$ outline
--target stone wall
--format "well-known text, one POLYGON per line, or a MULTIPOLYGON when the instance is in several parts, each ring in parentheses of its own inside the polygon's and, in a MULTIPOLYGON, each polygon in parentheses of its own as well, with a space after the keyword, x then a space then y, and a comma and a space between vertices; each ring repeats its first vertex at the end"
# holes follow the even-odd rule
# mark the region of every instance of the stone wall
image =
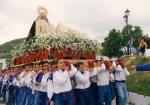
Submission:
POLYGON ((141 95, 135 93, 129 92, 129 103, 132 103, 132 105, 150 105, 150 97, 145 96, 141 95))
POLYGON ((146 49, 145 55, 146 57, 150 57, 150 49, 146 49))

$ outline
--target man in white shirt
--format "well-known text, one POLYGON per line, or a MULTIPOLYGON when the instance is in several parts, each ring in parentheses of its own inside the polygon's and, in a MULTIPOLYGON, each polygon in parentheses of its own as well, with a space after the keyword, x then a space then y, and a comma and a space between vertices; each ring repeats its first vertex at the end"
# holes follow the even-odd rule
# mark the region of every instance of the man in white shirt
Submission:
MULTIPOLYGON (((91 83, 91 88, 92 94, 94 105, 98 105, 98 92, 97 79, 97 75, 95 75, 96 76, 92 76, 90 79, 91 83)), ((93 60, 93 66, 96 67, 96 65, 98 61, 99 60, 95 60, 94 62, 93 60)), ((96 72, 98 71, 96 70, 95 68, 96 72)), ((93 69, 93 71, 94 71, 94 70, 93 69)))
POLYGON ((8 69, 5 69, 4 73, 4 77, 2 81, 3 83, 2 96, 3 99, 2 100, 6 103, 8 103, 8 97, 7 99, 8 95, 7 92, 8 94, 8 88, 7 90, 8 86, 8 82, 7 81, 9 77, 9 74, 8 69))
POLYGON ((76 87, 77 94, 76 94, 77 96, 75 97, 78 97, 78 100, 75 101, 78 101, 78 105, 94 105, 93 98, 92 100, 92 95, 90 85, 90 71, 86 68, 85 67, 83 63, 84 62, 78 62, 77 64, 77 68, 78 70, 75 75, 75 79, 76 87))
POLYGON ((126 76, 128 76, 130 74, 126 68, 122 60, 121 61, 119 60, 118 59, 117 64, 114 64, 115 69, 116 67, 115 72, 115 79, 117 94, 117 100, 116 100, 118 105, 126 105, 127 104, 127 100, 128 94, 126 83, 126 76))
POLYGON ((3 88, 3 84, 4 74, 5 68, 3 71, 2 69, 2 74, 0 74, 0 101, 4 101, 2 99, 3 88))
POLYGON ((18 79, 20 72, 20 66, 16 67, 14 69, 14 77, 13 81, 14 91, 14 96, 13 101, 14 99, 14 105, 17 105, 19 92, 18 81, 19 83, 18 79))
POLYGON ((115 61, 111 60, 109 61, 112 67, 111 71, 110 69, 109 72, 109 79, 111 92, 111 99, 114 100, 116 96, 115 82, 114 76, 115 70, 114 66, 113 68, 114 62, 115 61))
POLYGON ((17 89, 16 94, 17 94, 16 97, 17 98, 16 101, 16 105, 20 105, 19 101, 20 103, 20 97, 21 99, 20 94, 21 90, 19 80, 20 75, 22 71, 22 66, 20 66, 16 69, 19 69, 17 70, 18 74, 15 79, 14 81, 14 85, 15 83, 17 88, 15 89, 17 89))
POLYGON ((48 102, 49 104, 47 105, 52 105, 50 104, 54 105, 51 103, 53 103, 54 99, 54 93, 53 80, 53 72, 55 72, 57 68, 56 65, 57 67, 57 62, 58 61, 54 60, 50 62, 49 67, 49 73, 50 73, 48 78, 47 81, 47 90, 48 102))
POLYGON ((41 63, 43 67, 39 71, 35 77, 34 79, 34 83, 37 87, 35 92, 34 103, 33 105, 46 105, 47 93, 47 80, 49 76, 48 68, 49 70, 48 66, 49 68, 48 63, 47 61, 43 61, 39 64, 41 65, 41 63))
POLYGON ((69 72, 69 67, 66 67, 63 60, 58 60, 57 66, 58 68, 58 70, 53 73, 53 78, 54 94, 54 105, 72 105, 72 88, 71 83, 70 76, 73 76, 76 71, 75 67, 74 69, 73 66, 74 65, 70 65, 72 66, 71 70, 69 72))
POLYGON ((14 68, 13 67, 9 67, 10 75, 9 73, 8 84, 8 105, 13 105, 14 103, 14 90, 13 81, 15 77, 14 70, 14 68))
POLYGON ((27 97, 26 100, 26 104, 29 105, 33 105, 33 97, 32 90, 33 92, 32 85, 32 81, 34 73, 34 68, 36 64, 31 63, 30 65, 29 63, 29 71, 28 71, 26 76, 25 77, 25 84, 28 89, 27 97))
POLYGON ((111 105, 111 93, 109 83, 109 69, 111 68, 106 67, 106 65, 102 62, 104 61, 99 61, 97 62, 99 66, 97 67, 96 68, 98 73, 97 74, 97 78, 98 92, 98 105, 103 105, 103 102, 105 102, 105 105, 111 105))
POLYGON ((22 73, 20 74, 19 78, 20 88, 21 86, 20 91, 20 96, 18 97, 22 97, 20 99, 19 105, 25 105, 28 92, 28 88, 27 88, 25 83, 26 75, 28 74, 29 68, 29 64, 26 64, 24 67, 24 69, 22 73))

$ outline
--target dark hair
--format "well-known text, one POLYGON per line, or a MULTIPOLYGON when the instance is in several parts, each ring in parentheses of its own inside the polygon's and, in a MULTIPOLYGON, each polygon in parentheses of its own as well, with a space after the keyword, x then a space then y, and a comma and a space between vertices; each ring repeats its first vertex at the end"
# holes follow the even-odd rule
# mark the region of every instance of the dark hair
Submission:
POLYGON ((5 69, 3 69, 2 72, 3 73, 7 70, 5 69))
POLYGON ((23 65, 22 68, 24 69, 26 65, 23 65))
POLYGON ((58 60, 54 60, 49 63, 52 65, 58 64, 58 60))
POLYGON ((45 64, 44 63, 44 61, 42 61, 38 64, 41 65, 45 64))
POLYGON ((43 64, 48 64, 50 62, 46 61, 43 61, 43 64))
POLYGON ((31 66, 35 65, 33 64, 35 63, 30 63, 31 66))
POLYGON ((75 64, 77 68, 81 67, 79 66, 85 64, 82 62, 78 62, 75 64))

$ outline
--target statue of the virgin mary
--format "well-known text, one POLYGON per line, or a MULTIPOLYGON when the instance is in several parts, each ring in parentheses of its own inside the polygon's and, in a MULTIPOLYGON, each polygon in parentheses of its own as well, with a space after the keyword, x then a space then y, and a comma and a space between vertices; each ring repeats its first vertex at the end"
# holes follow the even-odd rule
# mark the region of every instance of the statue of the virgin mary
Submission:
POLYGON ((46 35, 53 34, 55 31, 55 27, 50 23, 49 22, 47 17, 47 13, 48 13, 46 9, 44 7, 40 7, 37 9, 38 17, 36 19, 33 23, 30 30, 28 35, 28 39, 32 37, 37 36, 37 37, 46 35))
POLYGON ((47 11, 44 7, 39 7, 37 10, 38 15, 36 19, 33 23, 29 32, 27 40, 28 40, 33 37, 36 36, 34 37, 39 37, 47 35, 59 35, 57 36, 62 35, 75 35, 79 37, 80 35, 80 37, 84 37, 86 35, 84 34, 83 34, 75 30, 68 27, 66 27, 63 25, 58 24, 57 26, 54 25, 50 23, 47 17, 48 12, 47 11))

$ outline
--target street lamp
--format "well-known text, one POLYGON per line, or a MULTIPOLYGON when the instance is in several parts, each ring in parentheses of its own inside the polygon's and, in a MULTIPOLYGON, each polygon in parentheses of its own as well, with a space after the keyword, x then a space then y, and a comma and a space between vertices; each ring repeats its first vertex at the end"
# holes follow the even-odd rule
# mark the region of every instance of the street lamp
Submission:
MULTIPOLYGON (((124 35, 124 39, 127 39, 125 38, 129 37, 128 26, 128 19, 130 12, 130 10, 126 9, 125 14, 123 18, 125 19, 127 29, 127 33, 126 34, 128 35, 124 35)), ((127 47, 127 55, 131 54, 130 53, 129 48, 130 46, 128 42, 127 47)), ((125 42, 124 40, 124 44, 125 46, 125 42)))
POLYGON ((125 17, 126 24, 128 24, 128 17, 130 13, 130 10, 126 9, 124 19, 125 17))

